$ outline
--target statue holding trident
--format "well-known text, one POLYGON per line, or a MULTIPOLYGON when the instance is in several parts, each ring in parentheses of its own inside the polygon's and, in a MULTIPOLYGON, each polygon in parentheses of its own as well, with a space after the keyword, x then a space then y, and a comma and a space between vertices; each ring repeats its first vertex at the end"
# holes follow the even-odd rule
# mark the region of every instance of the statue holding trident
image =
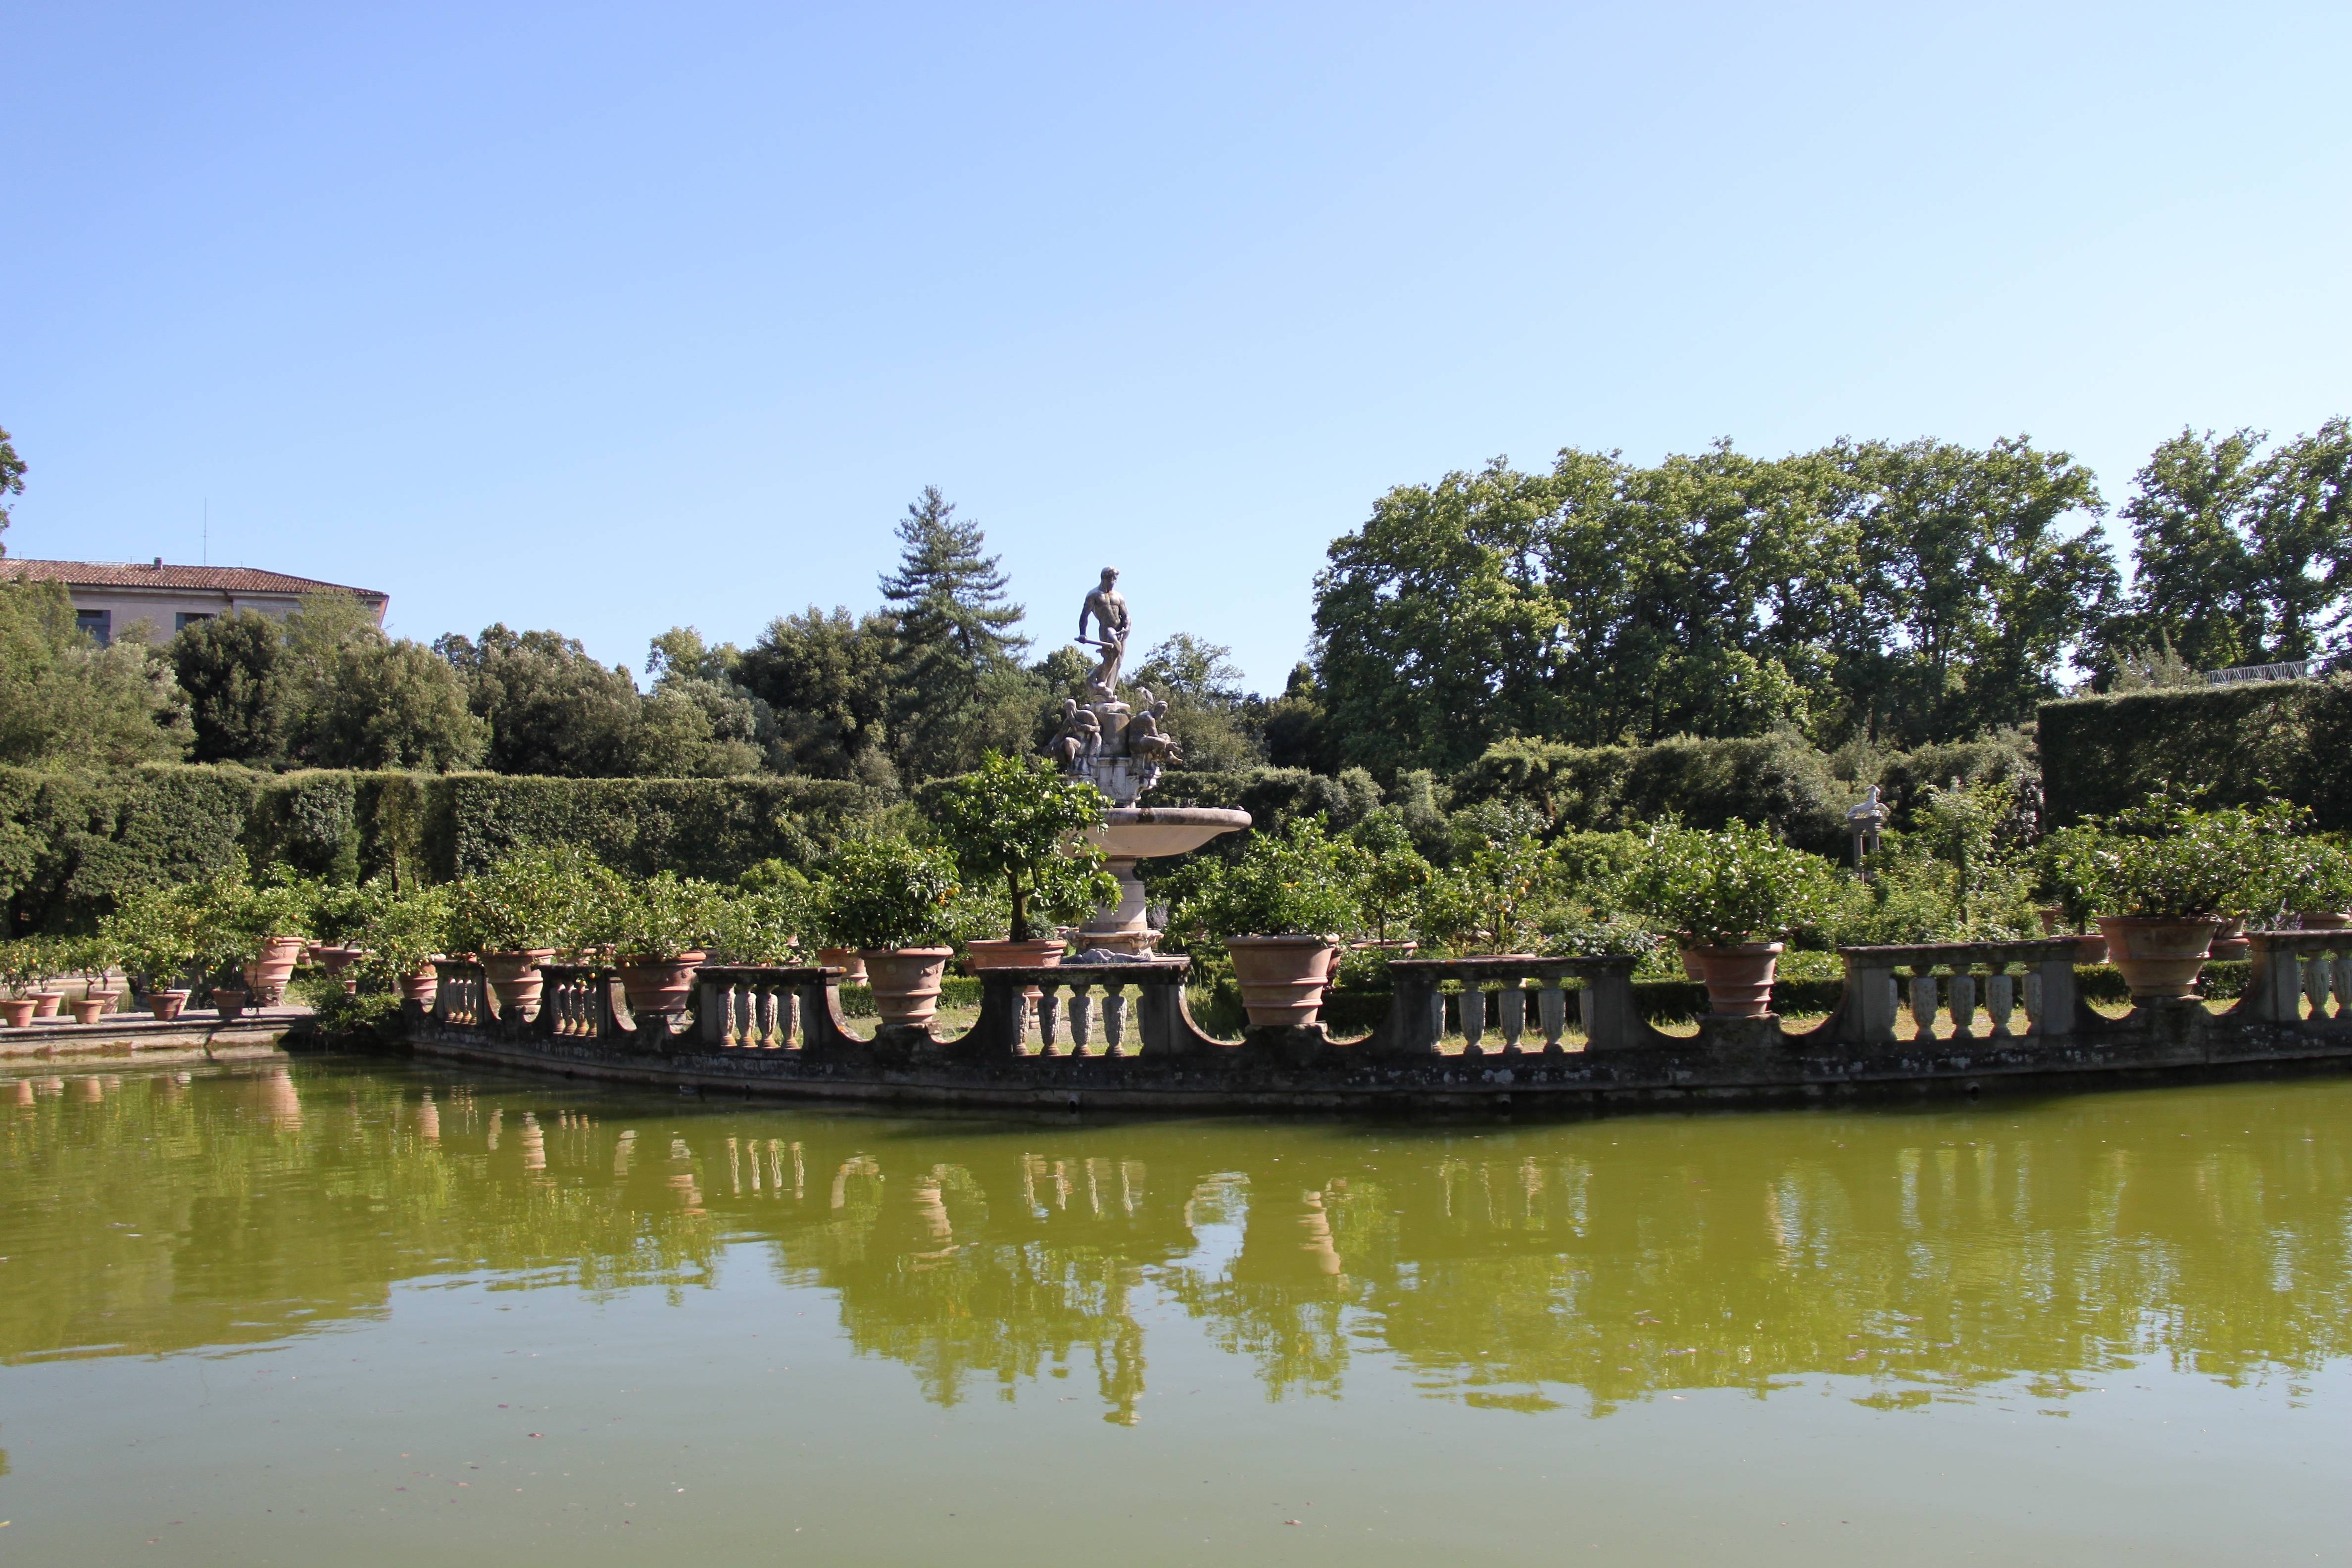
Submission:
POLYGON ((1100 649, 1100 661, 1088 677, 1087 690, 1096 702, 1114 702, 1130 621, 1124 597, 1117 590, 1118 568, 1103 568, 1099 585, 1087 595, 1082 607, 1076 642, 1100 649), (1087 634, 1090 618, 1100 633, 1099 638, 1089 638, 1087 634))

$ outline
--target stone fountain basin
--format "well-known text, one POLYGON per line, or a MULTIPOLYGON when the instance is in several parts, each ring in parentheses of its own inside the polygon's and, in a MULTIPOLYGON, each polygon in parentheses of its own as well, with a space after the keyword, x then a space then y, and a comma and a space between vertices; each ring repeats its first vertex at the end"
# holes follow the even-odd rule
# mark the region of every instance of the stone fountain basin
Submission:
POLYGON ((1172 806, 1169 807, 1117 807, 1108 810, 1106 823, 1093 831, 1096 838, 1110 859, 1136 859, 1179 855, 1198 847, 1219 836, 1251 826, 1250 813, 1236 809, 1172 806))

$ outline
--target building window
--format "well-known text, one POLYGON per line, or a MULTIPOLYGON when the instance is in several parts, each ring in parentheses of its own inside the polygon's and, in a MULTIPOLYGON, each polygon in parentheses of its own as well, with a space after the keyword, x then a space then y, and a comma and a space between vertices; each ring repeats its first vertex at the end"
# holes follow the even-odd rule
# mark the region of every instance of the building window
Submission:
POLYGON ((90 637, 101 647, 110 646, 110 612, 104 610, 77 610, 76 615, 77 629, 90 637))
POLYGON ((174 615, 174 633, 184 630, 191 625, 215 618, 211 613, 194 612, 181 612, 174 615))

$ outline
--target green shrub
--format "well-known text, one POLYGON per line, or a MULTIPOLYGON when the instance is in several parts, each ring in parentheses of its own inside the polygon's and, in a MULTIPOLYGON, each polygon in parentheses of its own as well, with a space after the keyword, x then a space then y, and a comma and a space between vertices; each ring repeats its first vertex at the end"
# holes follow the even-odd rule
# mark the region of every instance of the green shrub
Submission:
POLYGON ((1318 819, 1295 820, 1280 834, 1254 833, 1237 862, 1202 861, 1180 893, 1173 918, 1179 932, 1216 940, 1243 935, 1310 934, 1330 936, 1352 934, 1362 928, 1360 885, 1367 866, 1363 852, 1345 839, 1333 837, 1318 819))
POLYGON ((827 860, 816 900, 814 924, 832 943, 863 951, 949 945, 957 934, 951 910, 961 889, 954 865, 945 850, 915 847, 902 839, 872 837, 848 840, 827 860))
POLYGON ((1659 834, 1649 853, 1628 879, 1624 893, 1631 907, 1657 921, 1657 928, 1697 946, 1725 946, 1781 938, 1798 927, 1817 923, 1832 911, 1838 890, 1836 873, 1825 860, 1788 845, 1771 829, 1736 822, 1717 832, 1677 827, 1659 834))
POLYGON ((2156 794, 2113 818, 2082 825, 2085 830, 2054 836, 2046 854, 2067 906, 2103 915, 2178 918, 2253 914, 2276 885, 2273 845, 2294 829, 2296 814, 2282 802, 2251 811, 2239 806, 2206 811, 2192 803, 2196 797, 2178 791, 2156 794))
POLYGON ((507 856, 481 873, 456 881, 451 895, 449 939, 457 950, 487 954, 546 950, 571 952, 595 940, 600 915, 616 895, 618 879, 609 868, 572 848, 540 847, 507 856))
POLYGON ((622 963, 636 957, 672 961, 691 951, 709 952, 735 925, 729 891, 716 884, 664 871, 650 878, 631 880, 616 879, 603 887, 603 897, 588 921, 593 942, 609 947, 622 963))

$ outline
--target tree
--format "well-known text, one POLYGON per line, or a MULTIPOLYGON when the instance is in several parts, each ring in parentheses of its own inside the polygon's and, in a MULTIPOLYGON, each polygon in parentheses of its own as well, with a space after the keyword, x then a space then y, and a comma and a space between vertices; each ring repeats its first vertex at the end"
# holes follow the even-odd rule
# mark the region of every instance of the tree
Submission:
MULTIPOLYGON (((2197 668, 2221 668, 2251 662, 2261 657, 2265 644, 2266 619, 2251 538, 2261 485, 2260 433, 2242 429, 2223 437, 2185 429, 2158 446, 2136 477, 2136 492, 2120 510, 2136 540, 2135 575, 2128 613, 2108 629, 2108 641, 2142 651, 2167 644, 2197 668)), ((2112 670, 2124 649, 2117 647, 2105 662, 2112 670)))
POLYGON ((984 536, 977 523, 958 521, 937 487, 926 487, 896 528, 902 552, 898 570, 881 577, 879 586, 898 635, 890 679, 899 766, 919 777, 959 772, 973 763, 986 739, 976 732, 984 716, 1001 709, 1007 691, 1005 673, 1020 674, 1019 658, 1029 643, 1014 631, 1026 611, 1004 596, 1008 583, 996 557, 983 554, 984 536))
POLYGON ((519 633, 496 623, 473 640, 453 634, 438 638, 433 647, 458 672, 470 711, 488 725, 487 765, 500 773, 588 777, 631 776, 635 771, 639 694, 627 670, 604 667, 587 656, 582 644, 551 630, 519 633))
POLYGON ((451 665, 416 640, 376 638, 348 647, 336 656, 334 685, 305 714, 301 760, 320 767, 456 771, 475 765, 483 752, 488 726, 467 710, 464 690, 451 665))
POLYGON ((679 770, 692 776, 730 776, 761 771, 761 765, 788 766, 774 711, 738 679, 745 657, 732 643, 708 646, 695 627, 676 627, 652 639, 646 670, 656 676, 655 689, 646 699, 640 718, 650 734, 661 735, 657 749, 682 763, 679 770))
MULTIPOLYGON (((23 476, 28 467, 15 450, 8 431, 0 427, 0 535, 5 535, 11 521, 10 498, 22 494, 24 489, 23 476)), ((5 555, 5 541, 0 541, 0 558, 5 555)))
POLYGON ((2352 500, 2347 498, 2347 469, 2352 469, 2352 426, 2339 416, 2265 453, 2265 434, 2242 428, 2225 437, 2186 429, 2160 445, 2136 478, 2136 493, 2122 510, 2136 539, 2135 580, 2127 611, 2107 627, 2105 668, 2111 675, 2131 654, 2144 657, 2167 642, 2200 669, 2312 658, 2338 649, 2352 588, 2352 500))
POLYGON ((283 678, 283 628, 276 619, 251 609, 241 609, 188 625, 169 644, 178 683, 189 700, 194 732, 194 761, 232 762, 264 767, 275 766, 287 753, 287 716, 283 678))
POLYGON ((1845 710, 1832 734, 1885 735, 1903 746, 1947 741, 2031 721, 2040 703, 2060 693, 2059 672, 2095 648, 2116 609, 2119 574, 2095 522, 2102 506, 2094 474, 2065 453, 2038 450, 2021 435, 1980 450, 1937 442, 1842 444, 1823 454, 1843 475, 1853 517, 1858 593, 1833 651, 1845 710))
POLYGON ((1012 942, 1034 941, 1038 918, 1048 923, 1075 921, 1118 898, 1118 884, 1105 869, 1100 847, 1083 835, 1103 820, 1104 798, 1091 784, 1061 778, 1045 759, 988 752, 974 772, 940 783, 930 792, 929 813, 966 879, 1003 883, 1009 896, 1012 942))
POLYGON ((119 768, 147 761, 175 761, 184 756, 193 737, 184 703, 168 661, 133 631, 103 648, 78 628, 70 595, 59 583, 0 580, 0 763, 41 767, 119 768))
POLYGON ((1164 726, 1177 738, 1188 770, 1234 770, 1263 761, 1263 750, 1248 729, 1252 700, 1242 690, 1239 669, 1231 661, 1231 648, 1179 632, 1154 646, 1133 668, 1132 680, 1169 703, 1164 726))
POLYGON ((896 772, 886 750, 897 630, 889 617, 873 614, 857 620, 837 606, 829 616, 812 605, 804 614, 774 619, 741 660, 735 674, 745 689, 768 705, 777 723, 780 760, 789 770, 820 777, 895 783, 896 772))

